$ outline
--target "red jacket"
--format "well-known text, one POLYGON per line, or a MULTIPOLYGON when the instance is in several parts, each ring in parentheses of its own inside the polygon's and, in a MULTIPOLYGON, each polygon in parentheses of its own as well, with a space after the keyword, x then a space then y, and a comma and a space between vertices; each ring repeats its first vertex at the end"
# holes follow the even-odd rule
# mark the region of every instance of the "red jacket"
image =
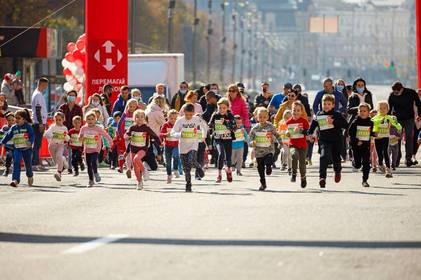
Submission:
POLYGON ((306 132, 309 128, 309 124, 306 118, 300 117, 299 119, 295 120, 291 117, 286 123, 290 129, 290 125, 297 124, 298 124, 298 127, 302 129, 301 130, 302 137, 298 138, 294 138, 290 136, 290 146, 302 149, 306 149, 307 148, 306 137, 306 132))
POLYGON ((178 140, 170 138, 167 138, 166 134, 171 131, 174 125, 168 122, 167 122, 162 125, 160 136, 161 142, 163 142, 166 147, 177 147, 178 145, 178 140))

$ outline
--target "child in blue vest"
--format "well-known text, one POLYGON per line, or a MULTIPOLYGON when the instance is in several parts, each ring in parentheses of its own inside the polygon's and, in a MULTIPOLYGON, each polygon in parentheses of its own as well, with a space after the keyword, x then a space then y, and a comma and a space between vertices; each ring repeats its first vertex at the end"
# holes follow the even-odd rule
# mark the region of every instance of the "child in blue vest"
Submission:
MULTIPOLYGON (((3 174, 3 176, 7 177, 9 175, 13 157, 13 142, 11 139, 9 142, 5 144, 6 154, 5 170, 3 174)), ((13 113, 8 111, 5 115, 6 121, 7 119, 7 124, 2 127, 0 131, 0 142, 2 139, 15 123, 15 118, 13 113)))

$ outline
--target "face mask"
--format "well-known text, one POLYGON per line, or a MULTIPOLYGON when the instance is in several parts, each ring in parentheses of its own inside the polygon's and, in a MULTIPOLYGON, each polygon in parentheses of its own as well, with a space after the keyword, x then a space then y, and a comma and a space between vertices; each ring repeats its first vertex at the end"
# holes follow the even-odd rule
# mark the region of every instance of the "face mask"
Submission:
POLYGON ((341 85, 337 85, 336 88, 337 91, 342 92, 344 88, 345 87, 341 85))
POLYGON ((100 105, 100 102, 98 101, 94 101, 93 100, 92 105, 96 107, 96 106, 100 105))
POLYGON ((360 92, 360 94, 364 92, 365 88, 363 87, 357 87, 356 89, 359 94, 360 92))
POLYGON ((181 95, 182 94, 186 94, 187 92, 187 90, 180 90, 181 95))
POLYGON ((76 97, 74 96, 69 96, 68 95, 67 100, 69 103, 74 102, 76 101, 76 97))
POLYGON ((140 96, 136 96, 132 98, 136 100, 138 101, 142 98, 140 96))

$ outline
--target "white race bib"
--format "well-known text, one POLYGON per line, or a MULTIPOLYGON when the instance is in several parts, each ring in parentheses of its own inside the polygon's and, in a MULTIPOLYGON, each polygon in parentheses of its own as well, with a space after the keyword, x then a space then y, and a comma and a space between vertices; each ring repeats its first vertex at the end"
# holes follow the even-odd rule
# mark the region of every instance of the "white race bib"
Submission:
POLYGON ((356 138, 360 141, 369 141, 370 139, 370 127, 368 126, 357 126, 356 138))
POLYGON ((377 138, 389 138, 390 134, 390 130, 389 125, 388 123, 383 123, 385 124, 379 124, 378 127, 379 128, 377 138))
POLYGON ((131 145, 135 146, 136 147, 144 147, 146 146, 147 132, 132 132, 131 141, 131 145))
POLYGON ((98 135, 94 135, 86 134, 88 135, 84 135, 84 144, 86 148, 91 148, 96 149, 98 146, 99 141, 99 137, 98 135))
POLYGON ((197 142, 199 138, 199 134, 198 133, 197 128, 183 128, 181 132, 181 138, 184 142, 189 143, 197 142))
POLYGON ((289 124, 288 127, 288 131, 291 139, 297 139, 304 138, 304 136, 301 131, 295 132, 296 127, 301 128, 302 125, 297 123, 298 124, 289 124))
POLYGON ((256 141, 256 146, 259 147, 266 148, 271 146, 271 142, 272 134, 271 132, 267 132, 264 131, 260 132, 256 132, 255 143, 256 141))
POLYGON ((319 124, 319 127, 321 131, 324 130, 326 130, 334 128, 334 126, 333 124, 329 124, 327 120, 329 116, 330 117, 333 117, 329 115, 319 115, 321 116, 317 116, 316 118, 319 124))

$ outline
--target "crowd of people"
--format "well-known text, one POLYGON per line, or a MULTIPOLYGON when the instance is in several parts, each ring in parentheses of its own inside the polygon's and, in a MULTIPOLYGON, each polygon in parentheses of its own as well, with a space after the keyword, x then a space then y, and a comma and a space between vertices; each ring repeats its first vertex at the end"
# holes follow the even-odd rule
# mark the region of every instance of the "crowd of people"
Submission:
POLYGON ((219 184, 225 178, 228 183, 233 182, 233 173, 242 177, 247 159, 251 159, 248 168, 257 167, 261 192, 267 188, 266 177, 271 175, 280 158, 280 167, 295 183, 299 175, 301 188, 307 188, 306 169, 313 164, 312 159, 314 144, 317 143, 319 155, 319 186, 325 189, 328 168, 333 166, 334 182, 340 183, 342 164, 349 159, 356 171, 362 170, 362 187, 370 187, 368 181, 370 172, 380 172, 388 178, 393 177, 393 170, 400 167, 403 142, 405 149, 405 166, 417 165, 416 156, 421 140, 421 90, 416 91, 405 87, 399 82, 394 83, 388 100, 381 100, 373 105, 373 97, 364 80, 360 78, 349 84, 342 80, 334 81, 328 78, 323 81, 323 89, 316 94, 311 107, 302 85, 286 83, 280 93, 272 94, 269 83, 262 83, 260 92, 252 103, 242 83, 230 84, 224 94, 218 84, 207 84, 193 91, 185 81, 169 101, 164 84, 156 84, 156 91, 149 100, 144 101, 140 90, 122 86, 116 101, 112 104, 112 85, 105 85, 101 93, 91 95, 87 104, 83 107, 76 103, 77 94, 74 90, 66 93, 65 101, 54 114, 53 124, 47 127, 48 112, 42 93, 48 85, 48 79, 40 78, 32 97, 32 113, 25 109, 12 113, 7 110, 10 91, 0 93, 0 117, 6 119, 7 123, 1 130, 0 139, 6 151, 4 176, 12 175, 11 187, 17 187, 21 180, 21 160, 24 164, 29 187, 34 183, 34 171, 45 171, 39 155, 43 137, 47 138, 49 152, 56 165, 55 179, 61 182, 64 171, 77 177, 86 167, 88 175, 88 188, 101 181, 97 163, 103 162, 118 173, 124 173, 130 179, 134 173, 138 190, 143 189, 144 181, 149 180, 149 173, 158 169, 159 164, 165 166, 168 185, 174 179, 184 175, 187 193, 192 191, 192 168, 195 180, 201 180, 205 175, 205 170, 214 165, 217 171, 215 182, 219 184))

